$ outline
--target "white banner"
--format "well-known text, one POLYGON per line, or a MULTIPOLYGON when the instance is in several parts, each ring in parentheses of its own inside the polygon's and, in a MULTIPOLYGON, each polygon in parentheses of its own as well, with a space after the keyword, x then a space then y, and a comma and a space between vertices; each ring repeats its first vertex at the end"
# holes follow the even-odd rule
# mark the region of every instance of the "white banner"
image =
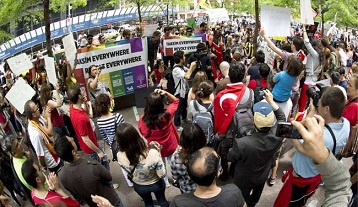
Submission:
POLYGON ((196 51, 196 48, 198 44, 202 42, 202 37, 194 37, 192 38, 171 39, 168 39, 163 41, 164 49, 164 55, 167 56, 171 56, 177 51, 192 52, 196 51))
POLYGON ((58 84, 57 81, 55 65, 54 58, 45 56, 44 58, 45 66, 46 71, 48 79, 49 79, 49 82, 55 86, 58 84))
MULTIPOLYGON (((123 44, 125 45, 120 45, 113 47, 106 48, 99 50, 95 50, 84 53, 78 54, 78 63, 76 68, 82 68, 88 70, 89 66, 94 65, 98 65, 104 67, 100 73, 107 73, 120 70, 134 67, 140 65, 145 65, 147 60, 142 52, 131 53, 131 44, 123 44)), ((88 77, 88 73, 86 71, 85 75, 86 79, 88 77)))
POLYGON ((34 96, 36 92, 35 91, 31 86, 26 83, 24 79, 20 78, 19 77, 15 84, 11 87, 10 91, 6 94, 5 98, 22 114, 24 111, 24 107, 25 103, 29 100, 34 96))
POLYGON ((21 54, 8 59, 7 62, 8 63, 10 68, 13 73, 17 76, 21 75, 22 73, 23 72, 32 68, 33 68, 33 65, 28 56, 24 53, 21 54))
POLYGON ((62 40, 65 52, 66 57, 69 62, 72 68, 74 66, 75 54, 76 56, 77 50, 75 45, 75 41, 72 33, 68 34, 70 35, 65 36, 62 40))
POLYGON ((290 31, 291 26, 290 25, 291 21, 290 23, 291 10, 287 8, 276 7, 274 6, 262 5, 261 7, 261 11, 260 15, 261 19, 261 24, 264 29, 266 34, 271 37, 274 36, 291 36, 290 31))
POLYGON ((230 19, 227 10, 224 8, 218 8, 216 9, 209 9, 208 8, 207 13, 209 16, 210 22, 215 23, 224 21, 225 22, 229 21, 230 19))
POLYGON ((300 8, 301 18, 300 20, 302 24, 311 25, 315 24, 314 23, 313 14, 311 4, 311 0, 300 0, 300 8))

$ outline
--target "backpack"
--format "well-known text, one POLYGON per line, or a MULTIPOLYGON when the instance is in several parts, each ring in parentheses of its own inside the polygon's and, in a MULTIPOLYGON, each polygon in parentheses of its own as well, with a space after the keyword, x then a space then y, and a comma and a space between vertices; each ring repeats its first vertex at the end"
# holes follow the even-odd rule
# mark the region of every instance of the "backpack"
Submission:
POLYGON ((199 125, 202 130, 203 130, 207 141, 207 145, 211 145, 213 141, 214 134, 213 129, 214 128, 213 115, 211 111, 213 107, 212 103, 209 107, 208 107, 206 111, 200 111, 198 104, 198 101, 194 100, 193 104, 194 106, 195 111, 197 112, 193 117, 193 123, 195 123, 199 125))
POLYGON ((256 83, 257 85, 255 89, 254 90, 254 103, 261 102, 259 101, 263 100, 264 93, 263 90, 267 88, 265 88, 261 87, 261 83, 260 79, 256 79, 256 83))
POLYGON ((234 138, 239 138, 251 135, 255 130, 255 126, 254 126, 252 109, 254 98, 253 91, 246 87, 246 91, 241 100, 236 107, 231 123, 227 131, 224 135, 215 134, 215 138, 214 140, 213 147, 217 152, 220 156, 226 158, 227 153, 232 146, 234 138))
MULTIPOLYGON (((163 72, 164 79, 165 78, 167 81, 167 92, 169 92, 171 94, 175 95, 176 90, 181 83, 181 78, 179 81, 178 85, 175 85, 175 83, 172 73, 172 69, 168 68, 163 72)), ((178 67, 182 68, 183 70, 183 66, 176 65, 175 64, 173 68, 178 67)))

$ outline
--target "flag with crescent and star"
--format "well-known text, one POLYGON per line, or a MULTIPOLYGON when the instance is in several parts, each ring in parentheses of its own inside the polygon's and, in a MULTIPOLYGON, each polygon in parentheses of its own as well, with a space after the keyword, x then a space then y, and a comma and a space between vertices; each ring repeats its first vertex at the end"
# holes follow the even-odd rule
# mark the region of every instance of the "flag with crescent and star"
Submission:
POLYGON ((245 84, 239 83, 241 84, 235 83, 237 84, 228 84, 224 90, 222 91, 215 97, 214 102, 214 132, 220 134, 226 134, 227 131, 230 125, 237 105, 241 100, 245 92, 246 88, 245 84))

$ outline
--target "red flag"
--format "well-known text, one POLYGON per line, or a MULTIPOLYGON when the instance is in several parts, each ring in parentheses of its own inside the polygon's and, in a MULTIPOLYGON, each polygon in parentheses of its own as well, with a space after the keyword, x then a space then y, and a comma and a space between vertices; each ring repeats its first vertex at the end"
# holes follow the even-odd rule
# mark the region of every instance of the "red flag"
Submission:
POLYGON ((246 88, 247 87, 243 84, 228 84, 225 89, 218 94, 215 98, 214 101, 214 132, 220 134, 225 134, 227 131, 229 127, 231 122, 237 105, 241 100, 245 92, 246 88))

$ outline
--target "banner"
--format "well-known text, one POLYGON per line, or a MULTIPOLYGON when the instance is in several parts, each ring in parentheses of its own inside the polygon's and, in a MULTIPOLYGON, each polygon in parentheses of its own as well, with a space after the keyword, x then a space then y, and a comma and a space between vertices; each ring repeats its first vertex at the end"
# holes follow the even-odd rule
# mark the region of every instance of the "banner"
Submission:
POLYGON ((91 65, 96 65, 104 67, 99 78, 101 82, 103 82, 105 86, 109 88, 113 96, 116 97, 127 95, 133 93, 135 89, 147 87, 147 61, 148 63, 147 55, 146 38, 135 38, 128 41, 120 41, 115 43, 102 45, 97 50, 94 45, 92 50, 85 52, 78 53, 78 63, 75 72, 76 79, 82 88, 87 90, 88 70, 91 65))
POLYGON ((261 19, 261 24, 264 29, 268 37, 277 36, 291 36, 290 31, 291 28, 290 23, 291 10, 287 8, 276 7, 274 6, 262 5, 261 7, 261 11, 260 15, 261 19))
POLYGON ((171 39, 167 39, 163 41, 164 49, 164 56, 173 56, 173 54, 177 51, 192 52, 196 51, 196 46, 203 41, 203 37, 193 37, 191 38, 187 38, 171 39))

